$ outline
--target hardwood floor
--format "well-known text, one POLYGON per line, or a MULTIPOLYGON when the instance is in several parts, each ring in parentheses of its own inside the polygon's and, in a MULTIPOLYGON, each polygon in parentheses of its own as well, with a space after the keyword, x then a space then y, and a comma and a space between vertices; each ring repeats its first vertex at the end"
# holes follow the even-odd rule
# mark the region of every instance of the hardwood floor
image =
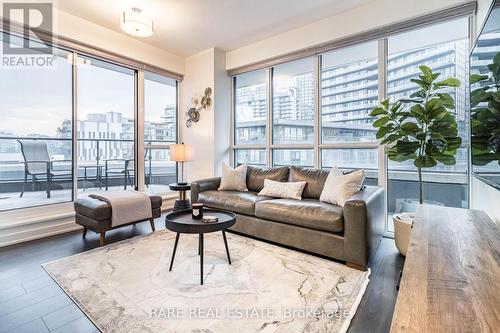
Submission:
MULTIPOLYGON (((46 332, 91 333, 99 331, 73 302, 45 272, 41 264, 94 248, 98 246, 99 236, 89 231, 86 240, 82 238, 81 231, 79 231, 37 240, 0 249, 0 333, 9 332, 41 333, 46 332)), ((372 260, 370 283, 351 324, 348 332, 388 332, 389 330, 396 298, 395 288, 404 259, 398 254, 392 239, 383 239, 372 260)), ((138 235, 150 233, 150 226, 147 221, 138 225, 115 230, 106 234, 107 244, 138 235)), ((164 229, 164 218, 155 220, 156 230, 164 229)))

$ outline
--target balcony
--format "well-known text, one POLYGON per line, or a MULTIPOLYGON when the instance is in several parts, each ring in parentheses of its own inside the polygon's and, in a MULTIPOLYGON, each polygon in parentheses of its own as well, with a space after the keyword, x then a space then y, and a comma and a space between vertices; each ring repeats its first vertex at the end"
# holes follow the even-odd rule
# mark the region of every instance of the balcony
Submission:
MULTIPOLYGON (((0 137, 0 211, 65 202, 73 201, 73 193, 71 139, 36 137, 9 137, 0 137), (44 142, 50 161, 45 164, 55 176, 48 189, 46 172, 34 176, 28 173, 24 182, 26 163, 18 140, 22 140, 44 142)), ((77 196, 83 196, 100 191, 115 191, 134 188, 135 180, 135 164, 133 160, 133 139, 78 139, 76 178, 77 182, 77 196)), ((168 146, 164 143, 148 141, 145 146, 144 163, 144 178, 147 192, 161 195, 169 191, 168 184, 176 182, 176 163, 170 161, 168 146)))

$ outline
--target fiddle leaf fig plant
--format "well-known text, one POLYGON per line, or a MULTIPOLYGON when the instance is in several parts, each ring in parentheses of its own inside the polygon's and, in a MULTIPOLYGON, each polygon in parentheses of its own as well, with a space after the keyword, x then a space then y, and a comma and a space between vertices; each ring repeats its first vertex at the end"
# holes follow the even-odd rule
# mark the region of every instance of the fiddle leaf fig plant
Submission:
POLYGON ((451 88, 460 87, 460 81, 454 77, 439 81, 440 73, 434 73, 428 66, 419 66, 421 73, 418 78, 409 80, 418 85, 420 89, 407 98, 391 103, 387 98, 369 114, 378 117, 372 125, 377 128, 376 138, 381 140, 381 144, 387 145, 386 154, 390 160, 401 162, 411 160, 418 170, 419 186, 419 202, 423 204, 423 193, 422 168, 428 168, 433 167, 440 163, 447 165, 456 165, 455 155, 462 142, 458 135, 457 124, 452 111, 456 106, 453 98, 447 91, 451 88))
POLYGON ((476 74, 470 75, 469 80, 471 84, 480 83, 481 87, 474 90, 471 93, 471 130, 472 162, 475 165, 483 166, 493 161, 497 161, 500 166, 500 51, 494 58, 492 63, 488 65, 489 73, 484 75, 476 74))

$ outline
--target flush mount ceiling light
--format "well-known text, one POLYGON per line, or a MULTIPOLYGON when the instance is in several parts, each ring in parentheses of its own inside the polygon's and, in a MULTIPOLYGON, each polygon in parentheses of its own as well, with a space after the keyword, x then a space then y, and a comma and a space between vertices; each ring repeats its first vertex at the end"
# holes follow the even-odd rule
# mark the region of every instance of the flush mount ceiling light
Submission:
POLYGON ((122 30, 127 33, 133 36, 142 37, 150 37, 153 33, 153 21, 147 17, 143 14, 141 8, 133 7, 129 10, 122 12, 120 25, 122 30))

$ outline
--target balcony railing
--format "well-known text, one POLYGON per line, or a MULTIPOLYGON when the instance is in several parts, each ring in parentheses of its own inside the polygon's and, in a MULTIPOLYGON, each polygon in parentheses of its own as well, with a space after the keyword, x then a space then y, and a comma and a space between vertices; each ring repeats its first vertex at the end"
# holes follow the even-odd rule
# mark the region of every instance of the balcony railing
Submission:
MULTIPOLYGON (((0 136, 0 210, 27 207, 72 200, 72 192, 73 182, 72 139, 65 138, 0 136), (22 150, 18 140, 34 140, 46 142, 48 159, 47 166, 47 172, 33 175, 25 171, 30 162, 24 159, 22 150), (51 182, 46 181, 49 172, 59 176, 53 178, 51 182)), ((77 187, 79 191, 114 190, 134 187, 135 172, 134 151, 134 139, 79 138, 78 147, 75 153, 76 159, 77 187)), ((147 140, 144 147, 144 173, 146 190, 155 193, 163 193, 168 191, 168 184, 176 181, 176 163, 170 161, 168 146, 171 142, 147 140)))

